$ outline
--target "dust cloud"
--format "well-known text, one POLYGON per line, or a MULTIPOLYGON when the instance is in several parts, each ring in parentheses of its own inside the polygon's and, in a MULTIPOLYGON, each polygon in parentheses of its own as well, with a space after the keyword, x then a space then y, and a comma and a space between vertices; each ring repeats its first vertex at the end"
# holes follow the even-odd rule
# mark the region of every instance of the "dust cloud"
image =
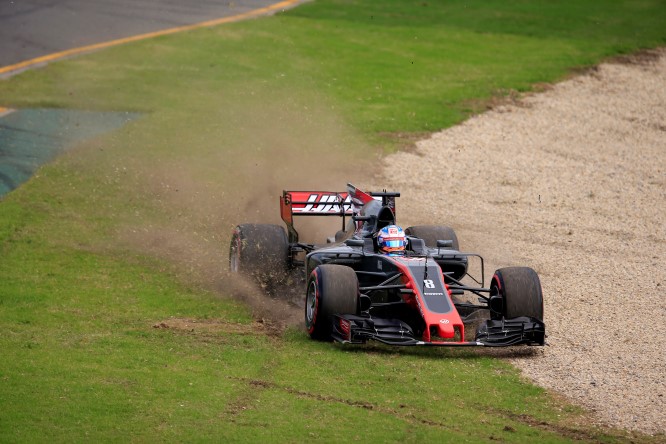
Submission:
MULTIPOLYGON (((189 120, 181 114, 149 116, 147 122, 129 131, 116 145, 126 144, 114 154, 95 154, 89 161, 99 164, 101 155, 107 157, 100 162, 107 166, 107 171, 124 170, 124 179, 150 207, 126 216, 114 242, 137 253, 168 261, 176 274, 192 284, 247 302, 256 317, 282 323, 302 322, 303 279, 290 279, 291 285, 274 294, 228 273, 228 252, 232 229, 240 223, 272 223, 284 226, 279 214, 279 197, 284 189, 345 190, 347 182, 356 180, 370 167, 352 156, 364 149, 361 140, 337 114, 323 106, 316 108, 288 99, 267 103, 251 100, 243 105, 234 104, 233 111, 222 106, 216 109, 194 110, 200 118, 189 120)), ((322 243, 341 226, 340 218, 318 219, 297 224, 303 242, 322 243)))

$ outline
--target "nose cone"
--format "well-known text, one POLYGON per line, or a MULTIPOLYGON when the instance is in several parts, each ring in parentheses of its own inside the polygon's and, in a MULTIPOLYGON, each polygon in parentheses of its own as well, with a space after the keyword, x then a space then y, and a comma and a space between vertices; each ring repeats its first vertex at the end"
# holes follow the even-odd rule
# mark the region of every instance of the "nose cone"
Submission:
POLYGON ((453 338, 455 335, 455 330, 453 324, 447 319, 441 319, 437 327, 439 337, 447 339, 453 338))
POLYGON ((430 323, 428 330, 430 336, 429 340, 432 342, 459 342, 464 340, 464 327, 462 323, 446 317, 441 317, 434 323, 430 323))

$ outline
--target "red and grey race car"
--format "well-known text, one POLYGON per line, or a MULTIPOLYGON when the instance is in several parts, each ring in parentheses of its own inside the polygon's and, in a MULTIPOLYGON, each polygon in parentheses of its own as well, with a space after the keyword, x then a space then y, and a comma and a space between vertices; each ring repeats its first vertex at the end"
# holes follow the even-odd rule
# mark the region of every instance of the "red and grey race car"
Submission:
POLYGON ((233 231, 230 249, 230 270, 253 277, 265 288, 278 288, 294 270, 300 270, 305 286, 305 326, 311 338, 357 344, 372 340, 392 345, 482 346, 545 345, 541 281, 535 271, 527 267, 509 267, 494 271, 489 287, 485 287, 483 258, 477 254, 460 252, 455 230, 445 226, 413 226, 405 229, 407 246, 400 255, 388 255, 378 251, 377 234, 385 227, 396 225, 396 192, 364 192, 349 183, 347 192, 310 191, 284 191, 280 199, 281 215, 287 227, 286 232, 280 225, 240 224, 233 231), (299 242, 294 217, 335 216, 342 218, 342 228, 324 244, 318 245, 299 242), (486 320, 478 325, 474 340, 465 340, 465 323, 479 318, 479 312, 486 312, 486 320), (469 270, 471 261, 480 265, 480 277, 474 277, 469 270))

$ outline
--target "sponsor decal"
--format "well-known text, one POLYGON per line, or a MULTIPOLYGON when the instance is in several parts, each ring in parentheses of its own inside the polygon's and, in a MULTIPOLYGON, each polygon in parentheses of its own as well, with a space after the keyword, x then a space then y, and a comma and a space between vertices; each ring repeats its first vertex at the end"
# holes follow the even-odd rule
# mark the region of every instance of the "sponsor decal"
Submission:
POLYGON ((427 296, 443 296, 444 294, 445 293, 437 292, 427 292, 423 294, 427 296))
MULTIPOLYGON (((354 203, 350 194, 345 192, 338 193, 334 192, 326 192, 290 191, 288 201, 292 203, 292 210, 294 214, 303 213, 315 213, 319 214, 334 213, 340 214, 344 209, 345 214, 351 215, 353 212, 352 203, 354 203)), ((356 206, 356 212, 360 211, 360 207, 356 206)), ((373 198, 376 200, 382 200, 379 198, 373 198)))
POLYGON ((350 205, 341 206, 340 202, 350 204, 351 200, 350 196, 345 193, 309 193, 292 193, 292 201, 308 202, 304 204, 292 204, 292 211, 295 213, 340 213, 343 206, 346 214, 351 214, 351 209, 350 205))
POLYGON ((442 324, 448 324, 451 322, 447 319, 441 319, 438 321, 442 324))
POLYGON ((408 265, 410 266, 424 266, 424 259, 419 257, 402 257, 399 259, 403 262, 412 262, 408 265))

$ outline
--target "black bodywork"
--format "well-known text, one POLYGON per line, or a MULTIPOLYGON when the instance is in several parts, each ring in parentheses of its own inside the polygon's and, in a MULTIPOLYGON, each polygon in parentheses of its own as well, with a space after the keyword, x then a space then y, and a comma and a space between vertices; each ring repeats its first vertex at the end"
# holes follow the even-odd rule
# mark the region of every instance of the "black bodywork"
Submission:
POLYGON ((283 219, 287 222, 289 237, 289 260, 291 267, 304 267, 306 279, 318 266, 327 264, 340 265, 352 268, 358 280, 358 305, 355 313, 336 313, 330 316, 332 339, 346 343, 363 343, 370 339, 393 345, 484 346, 545 345, 545 325, 541 319, 522 316, 507 320, 500 316, 502 300, 484 285, 484 271, 483 258, 476 254, 466 253, 453 249, 451 240, 439 240, 436 246, 427 246, 422 238, 408 237, 408 246, 404 256, 388 256, 377 252, 375 233, 384 226, 395 223, 395 199, 400 193, 385 192, 368 194, 375 199, 363 203, 350 215, 349 209, 355 202, 339 198, 339 212, 332 214, 342 216, 344 230, 340 230, 323 245, 300 243, 291 218, 285 220, 284 201, 291 205, 305 202, 290 202, 286 191, 283 197, 283 219), (478 326, 474 340, 465 340, 464 324, 479 319, 479 312, 486 319, 478 326), (480 265, 480 276, 476 278, 467 272, 471 260, 480 265), (465 302, 464 295, 472 295, 478 303, 465 302))

